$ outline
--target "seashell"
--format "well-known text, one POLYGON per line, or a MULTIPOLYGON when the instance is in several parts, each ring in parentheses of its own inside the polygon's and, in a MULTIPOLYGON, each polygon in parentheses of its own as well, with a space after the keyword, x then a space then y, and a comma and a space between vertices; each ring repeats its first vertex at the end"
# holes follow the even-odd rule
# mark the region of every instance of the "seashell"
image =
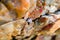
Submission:
POLYGON ((4 4, 0 2, 0 20, 8 21, 12 21, 12 19, 10 15, 9 16, 9 11, 4 4))
POLYGON ((55 23, 51 28, 48 33, 49 34, 51 34, 56 33, 54 32, 60 28, 59 24, 60 26, 60 20, 56 21, 55 23))
POLYGON ((22 25, 25 25, 25 21, 22 19, 20 20, 19 20, 7 23, 0 26, 0 30, 1 28, 0 33, 0 39, 5 38, 8 40, 9 38, 9 40, 12 39, 12 36, 20 35, 21 33, 21 31, 24 26, 22 25), (20 29, 19 30, 19 28, 20 28, 20 29), (3 36, 4 35, 6 36, 3 36))

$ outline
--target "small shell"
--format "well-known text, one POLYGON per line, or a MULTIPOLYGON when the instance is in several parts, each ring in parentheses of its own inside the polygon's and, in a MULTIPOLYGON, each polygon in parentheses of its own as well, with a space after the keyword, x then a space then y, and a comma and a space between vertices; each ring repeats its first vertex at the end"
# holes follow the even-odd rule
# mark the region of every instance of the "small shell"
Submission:
POLYGON ((56 21, 55 23, 51 28, 48 33, 48 34, 52 34, 57 30, 60 28, 60 20, 56 21))
POLYGON ((10 15, 9 16, 9 11, 3 3, 0 3, 0 8, 1 6, 0 11, 0 20, 8 21, 12 21, 12 19, 10 15))
POLYGON ((22 34, 21 33, 21 31, 25 24, 25 20, 21 19, 16 21, 15 21, 4 24, 0 26, 0 30, 1 28, 0 33, 0 40, 2 38, 6 38, 6 40, 11 39, 13 39, 10 37, 14 36, 22 34), (14 34, 14 32, 15 32, 15 33, 14 34))
POLYGON ((33 33, 34 28, 33 27, 34 24, 32 23, 31 22, 29 26, 28 24, 26 25, 25 26, 25 27, 23 31, 24 33, 23 32, 24 36, 24 37, 29 36, 33 33))

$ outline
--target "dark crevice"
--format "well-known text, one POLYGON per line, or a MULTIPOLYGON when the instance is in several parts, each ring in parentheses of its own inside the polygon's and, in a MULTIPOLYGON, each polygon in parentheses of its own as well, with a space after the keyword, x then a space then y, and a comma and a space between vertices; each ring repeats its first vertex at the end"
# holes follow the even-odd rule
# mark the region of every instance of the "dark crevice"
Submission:
POLYGON ((32 39, 31 37, 31 40, 35 40, 37 36, 36 34, 32 39))
POLYGON ((53 35, 51 40, 55 40, 56 36, 55 34, 54 37, 53 35))
POLYGON ((18 40, 14 37, 16 36, 12 36, 12 40, 18 40))
POLYGON ((57 10, 53 13, 58 14, 59 11, 60 13, 60 9, 57 10))
POLYGON ((21 18, 24 19, 24 17, 21 18))
POLYGON ((23 39, 27 39, 31 36, 28 36, 23 39))

